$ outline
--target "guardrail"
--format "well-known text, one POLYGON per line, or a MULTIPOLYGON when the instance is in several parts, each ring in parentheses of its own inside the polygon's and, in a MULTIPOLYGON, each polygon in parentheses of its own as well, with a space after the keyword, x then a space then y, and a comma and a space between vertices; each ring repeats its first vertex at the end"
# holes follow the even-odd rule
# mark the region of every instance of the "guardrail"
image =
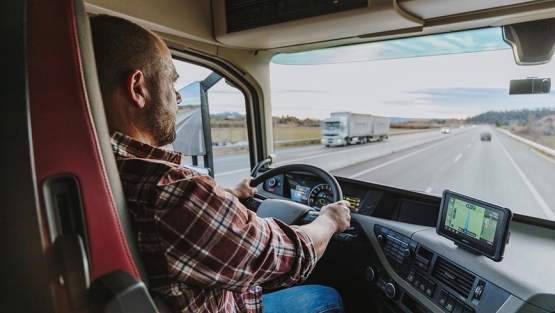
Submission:
POLYGON ((516 135, 505 129, 497 129, 497 130, 502 132, 509 136, 510 137, 527 145, 551 157, 555 157, 555 150, 542 145, 532 141, 516 135))

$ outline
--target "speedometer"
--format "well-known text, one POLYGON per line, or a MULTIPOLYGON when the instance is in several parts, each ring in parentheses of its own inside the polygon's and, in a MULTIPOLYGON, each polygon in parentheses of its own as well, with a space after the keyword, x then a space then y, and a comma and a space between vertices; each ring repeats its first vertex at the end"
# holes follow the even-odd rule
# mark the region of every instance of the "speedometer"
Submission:
POLYGON ((309 197, 309 206, 314 208, 315 207, 320 208, 332 202, 333 202, 333 193, 330 186, 327 184, 321 184, 314 187, 311 191, 309 197))

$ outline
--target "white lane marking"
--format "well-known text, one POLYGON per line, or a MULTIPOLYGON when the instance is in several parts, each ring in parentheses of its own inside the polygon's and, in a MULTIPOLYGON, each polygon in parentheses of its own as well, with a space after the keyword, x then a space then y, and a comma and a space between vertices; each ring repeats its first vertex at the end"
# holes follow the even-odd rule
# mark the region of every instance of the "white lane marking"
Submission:
POLYGON ((454 163, 458 162, 463 155, 461 154, 460 154, 454 159, 454 163))
POLYGON ((389 161, 373 167, 363 171, 351 176, 348 177, 350 178, 355 178, 381 168, 392 164, 402 160, 413 156, 417 154, 425 151, 445 143, 449 141, 443 141, 438 143, 437 143, 422 149, 413 152, 398 158, 389 161))
POLYGON ((551 220, 555 220, 555 213, 552 212, 547 204, 520 168, 499 140, 496 140, 499 144, 507 157, 525 184, 541 208, 547 216, 547 218, 551 220))
POLYGON ((431 193, 433 191, 433 187, 429 187, 424 191, 427 193, 431 193))

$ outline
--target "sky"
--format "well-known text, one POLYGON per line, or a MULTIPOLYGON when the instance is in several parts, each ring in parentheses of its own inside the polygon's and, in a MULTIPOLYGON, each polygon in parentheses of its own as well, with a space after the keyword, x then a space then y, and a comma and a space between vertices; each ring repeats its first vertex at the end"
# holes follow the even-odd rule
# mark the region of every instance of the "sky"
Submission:
MULTIPOLYGON (((274 116, 292 115, 302 119, 307 118, 325 119, 332 111, 348 111, 394 117, 419 118, 455 118, 462 119, 492 110, 497 111, 531 108, 555 107, 555 93, 537 95, 508 95, 509 80, 531 77, 551 78, 555 73, 555 66, 552 61, 544 65, 528 66, 517 66, 510 46, 503 41, 500 28, 475 31, 389 41, 361 46, 353 46, 301 53, 275 56, 270 65, 271 95, 274 116)), ((234 112, 245 113, 243 98, 239 91, 220 81, 209 93, 211 113, 234 112)), ((191 65, 175 64, 181 76, 176 87, 180 88, 191 81, 206 77, 210 72, 205 69, 190 69, 191 65)))

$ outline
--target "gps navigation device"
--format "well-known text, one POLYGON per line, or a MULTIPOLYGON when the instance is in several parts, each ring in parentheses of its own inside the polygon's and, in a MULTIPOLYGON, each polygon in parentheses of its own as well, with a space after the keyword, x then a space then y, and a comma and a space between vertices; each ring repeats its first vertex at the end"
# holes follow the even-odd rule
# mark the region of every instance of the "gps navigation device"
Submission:
POLYGON ((477 199, 449 190, 444 190, 442 198, 440 212, 436 229, 436 233, 453 241, 459 246, 477 254, 483 255, 497 262, 502 261, 505 246, 508 242, 509 236, 509 224, 512 218, 512 212, 507 208, 503 207, 477 199))

